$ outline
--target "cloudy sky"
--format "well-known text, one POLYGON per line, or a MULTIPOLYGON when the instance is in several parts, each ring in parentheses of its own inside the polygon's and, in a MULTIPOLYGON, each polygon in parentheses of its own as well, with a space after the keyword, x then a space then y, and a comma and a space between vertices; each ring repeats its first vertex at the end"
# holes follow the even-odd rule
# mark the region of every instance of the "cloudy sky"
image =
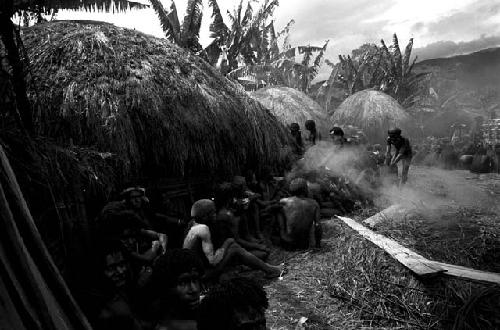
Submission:
MULTIPOLYGON (((322 45, 326 40, 330 40, 326 57, 335 62, 339 54, 348 54, 353 49, 367 42, 379 43, 381 37, 390 43, 392 34, 396 32, 403 48, 406 44, 409 38, 414 38, 414 52, 421 59, 442 57, 471 52, 490 47, 500 46, 500 0, 374 0, 282 0, 274 15, 276 28, 284 27, 290 19, 296 20, 291 33, 292 45, 322 45)), ((57 19, 88 19, 108 21, 117 25, 136 29, 159 37, 163 36, 158 20, 152 8, 123 14, 61 12, 57 19)), ((206 0, 204 7, 205 12, 201 35, 201 43, 205 45, 209 44, 208 28, 211 12, 206 0)), ((239 0, 218 0, 219 5, 223 13, 236 7, 239 0)), ((175 0, 179 14, 184 12, 188 0, 175 0)), ((165 8, 169 8, 170 0, 162 0, 165 8)), ((329 74, 325 65, 320 76, 329 74)))

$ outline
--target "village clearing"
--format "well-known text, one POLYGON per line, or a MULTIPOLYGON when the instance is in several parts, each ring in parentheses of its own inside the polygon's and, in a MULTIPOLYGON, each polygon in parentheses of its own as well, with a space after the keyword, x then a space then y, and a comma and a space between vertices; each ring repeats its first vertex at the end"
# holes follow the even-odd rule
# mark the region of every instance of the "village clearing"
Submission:
MULTIPOLYGON (((280 280, 269 283, 266 287, 270 300, 268 312, 268 326, 272 329, 358 329, 362 328, 379 329, 400 329, 463 328, 469 321, 486 322, 482 317, 487 315, 491 318, 496 312, 488 309, 498 288, 490 284, 478 283, 441 276, 425 280, 419 280, 407 269, 382 250, 363 238, 336 218, 323 220, 325 231, 322 249, 297 253, 292 252, 274 251, 272 258, 274 262, 287 261, 288 273, 280 280)), ((387 202, 399 202, 410 209, 406 216, 388 218, 375 226, 374 230, 396 241, 429 259, 494 272, 500 272, 500 263, 497 257, 500 251, 500 225, 496 220, 499 214, 498 199, 500 192, 500 176, 490 174, 477 177, 466 171, 447 171, 417 166, 412 168, 409 184, 397 201, 393 191, 388 190, 387 202), (404 200, 411 196, 419 199, 404 200)), ((375 209, 361 212, 353 216, 359 223, 379 211, 375 209)), ((488 324, 496 328, 500 325, 488 324)))

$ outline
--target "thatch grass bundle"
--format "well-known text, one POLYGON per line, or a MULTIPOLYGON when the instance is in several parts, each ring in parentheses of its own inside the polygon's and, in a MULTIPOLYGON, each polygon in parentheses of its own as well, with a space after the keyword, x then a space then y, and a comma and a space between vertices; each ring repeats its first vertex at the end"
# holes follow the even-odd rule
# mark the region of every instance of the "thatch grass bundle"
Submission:
POLYGON ((256 99, 267 108, 284 124, 288 126, 292 123, 297 122, 305 131, 305 121, 311 119, 315 121, 317 129, 326 138, 331 127, 330 121, 319 104, 304 93, 295 89, 287 87, 266 87, 251 93, 252 98, 256 99))
POLYGON ((201 59, 167 41, 106 23, 62 21, 37 25, 23 30, 23 39, 31 61, 30 95, 40 109, 37 119, 41 134, 54 138, 63 145, 91 146, 102 152, 110 152, 116 155, 124 165, 123 173, 146 173, 150 176, 177 176, 189 171, 235 173, 250 160, 269 164, 277 161, 280 149, 286 141, 285 131, 272 114, 246 95, 237 85, 229 81, 201 59))
POLYGON ((409 127, 410 117, 397 101, 390 96, 380 91, 368 90, 363 90, 352 95, 345 100, 335 111, 331 117, 332 121, 339 126, 352 125, 359 127, 363 130, 370 142, 382 144, 389 128, 393 126, 398 126, 404 130, 409 127))

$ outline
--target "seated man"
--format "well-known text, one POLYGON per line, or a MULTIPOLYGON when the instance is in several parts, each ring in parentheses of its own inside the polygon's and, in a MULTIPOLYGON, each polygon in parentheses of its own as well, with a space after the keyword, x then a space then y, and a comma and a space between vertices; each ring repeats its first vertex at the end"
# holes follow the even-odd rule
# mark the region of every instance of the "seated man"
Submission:
POLYGON ((217 250, 215 250, 212 238, 216 216, 216 207, 213 201, 207 199, 203 199, 194 203, 191 210, 192 221, 188 232, 184 240, 184 247, 192 250, 202 258, 206 267, 212 268, 211 276, 218 276, 231 263, 237 262, 255 269, 265 271, 266 277, 271 278, 280 276, 282 270, 282 266, 273 266, 264 262, 240 246, 232 239, 226 239, 220 246, 216 246, 217 250))
POLYGON ((281 210, 280 200, 284 193, 280 188, 279 183, 275 181, 271 173, 271 169, 268 167, 264 167, 261 171, 259 178, 257 191, 260 195, 256 202, 260 209, 260 217, 269 217, 274 215, 281 210))
MULTIPOLYGON (((139 220, 141 224, 141 229, 158 240, 160 240, 160 233, 164 231, 167 227, 172 228, 184 227, 185 225, 184 221, 179 218, 170 217, 159 213, 152 212, 148 205, 149 201, 145 194, 145 189, 141 187, 131 187, 124 190, 121 194, 122 200, 108 203, 104 208, 99 216, 99 221, 98 225, 102 228, 102 226, 106 226, 106 223, 112 219, 118 217, 123 214, 134 214, 137 220, 139 220)), ((161 241, 166 244, 166 242, 161 241)))
POLYGON ((154 308, 157 320, 157 330, 195 330, 197 310, 200 302, 201 285, 200 280, 204 272, 204 268, 202 262, 193 251, 186 249, 172 249, 158 259, 153 268, 152 283, 156 291, 158 298, 154 308))
POLYGON ((266 322, 265 313, 268 306, 268 299, 266 293, 262 287, 250 279, 244 278, 236 278, 216 286, 210 289, 202 301, 199 308, 198 323, 198 330, 228 329, 235 330, 266 330, 266 322))
POLYGON ((258 242, 263 240, 263 236, 260 227, 260 219, 257 206, 255 202, 261 196, 255 192, 248 189, 247 183, 245 177, 240 176, 236 176, 233 178, 234 198, 233 205, 234 213, 241 218, 239 229, 241 237, 248 241, 258 242))
POLYGON ((131 330, 142 329, 144 322, 140 321, 137 315, 137 287, 131 269, 130 264, 126 256, 126 251, 120 242, 115 240, 109 240, 99 245, 98 268, 100 271, 97 280, 92 282, 94 286, 85 294, 81 301, 82 305, 87 312, 92 324, 95 329, 129 329, 131 330))
POLYGON ((292 197, 280 199, 283 206, 283 216, 279 218, 280 234, 281 240, 285 248, 296 249, 304 249, 310 247, 319 247, 320 243, 320 238, 321 228, 319 223, 320 217, 320 208, 318 204, 315 200, 308 198, 308 190, 306 180, 301 178, 296 178, 290 184, 290 191, 292 197))
MULTIPOLYGON (((218 239, 222 241, 232 237, 239 245, 258 257, 264 260, 269 254, 270 250, 263 244, 246 240, 240 236, 240 230, 239 230, 241 218, 236 216, 231 206, 234 195, 234 187, 229 183, 223 183, 217 187, 215 201, 218 209, 215 227, 216 232, 214 235, 213 242, 218 239)), ((215 243, 216 247, 218 244, 216 241, 215 243)))

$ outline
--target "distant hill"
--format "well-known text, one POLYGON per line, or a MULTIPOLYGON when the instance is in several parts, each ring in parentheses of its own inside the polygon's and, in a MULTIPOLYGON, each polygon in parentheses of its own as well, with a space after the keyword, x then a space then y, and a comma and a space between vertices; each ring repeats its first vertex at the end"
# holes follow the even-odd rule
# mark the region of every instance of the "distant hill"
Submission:
POLYGON ((417 63, 414 69, 416 73, 431 72, 429 83, 437 98, 430 98, 430 107, 437 111, 432 115, 427 116, 425 123, 427 135, 439 135, 448 129, 453 122, 461 122, 473 126, 475 116, 481 116, 485 118, 500 115, 500 48, 491 48, 469 54, 446 58, 430 59, 417 63))
POLYGON ((415 72, 433 72, 433 79, 442 80, 453 80, 461 87, 470 89, 481 88, 487 86, 495 86, 500 89, 500 48, 491 48, 465 55, 454 56, 447 58, 442 58, 425 60, 416 64, 414 68, 415 72))

